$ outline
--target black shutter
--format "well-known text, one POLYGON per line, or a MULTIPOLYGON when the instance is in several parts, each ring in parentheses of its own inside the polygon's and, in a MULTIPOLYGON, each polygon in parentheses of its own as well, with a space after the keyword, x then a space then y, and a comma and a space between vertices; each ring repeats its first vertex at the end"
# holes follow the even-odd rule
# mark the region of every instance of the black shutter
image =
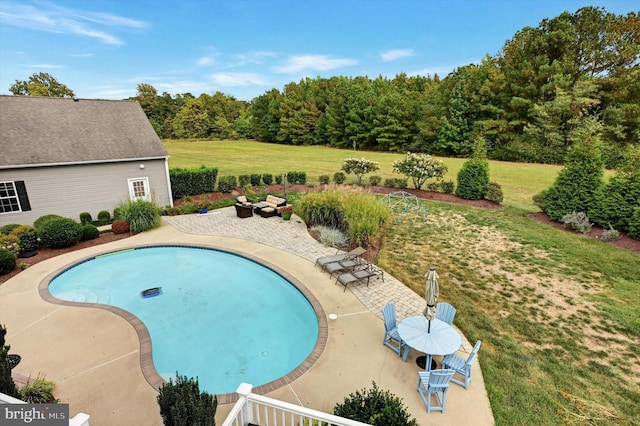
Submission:
POLYGON ((30 211, 31 209, 24 181, 15 181, 14 183, 18 197, 22 212, 23 211, 30 211))

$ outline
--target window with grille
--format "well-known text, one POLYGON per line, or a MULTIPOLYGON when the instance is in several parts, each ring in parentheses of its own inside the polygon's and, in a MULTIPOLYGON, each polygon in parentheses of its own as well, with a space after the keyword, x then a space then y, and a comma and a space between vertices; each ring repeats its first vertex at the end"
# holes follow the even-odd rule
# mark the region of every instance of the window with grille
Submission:
POLYGON ((140 199, 150 201, 151 199, 149 184, 148 178, 145 177, 143 178, 128 179, 130 195, 131 200, 136 200, 140 199))
POLYGON ((0 214, 25 211, 31 210, 24 181, 7 181, 3 182, 0 182, 0 214))

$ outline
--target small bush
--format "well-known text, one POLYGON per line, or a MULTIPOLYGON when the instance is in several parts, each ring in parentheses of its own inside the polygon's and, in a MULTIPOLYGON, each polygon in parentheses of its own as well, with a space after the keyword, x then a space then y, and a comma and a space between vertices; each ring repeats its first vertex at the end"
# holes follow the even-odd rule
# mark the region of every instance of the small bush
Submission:
POLYGON ((17 256, 20 251, 19 238, 14 234, 6 236, 0 234, 0 249, 8 250, 13 253, 17 256))
MULTIPOLYGON (((19 398, 20 396, 11 375, 11 369, 8 357, 8 352, 10 349, 10 345, 5 345, 6 326, 0 324, 0 393, 2 393, 14 397, 19 398)), ((0 275, 2 275, 1 270, 0 275)))
POLYGON ((0 228, 0 234, 3 235, 10 235, 13 231, 16 228, 22 225, 18 224, 8 224, 1 227, 0 228))
POLYGON ((503 202, 504 197, 501 185, 495 182, 492 182, 487 186, 487 190, 485 195, 485 199, 495 202, 499 204, 503 202))
POLYGON ((40 245, 36 228, 32 226, 26 225, 22 225, 15 229, 12 234, 16 236, 18 240, 20 248, 20 253, 18 254, 23 254, 37 251, 40 245))
POLYGON ((453 194, 455 189, 455 183, 452 181, 442 181, 440 185, 443 193, 448 194, 453 194))
POLYGON ((271 174, 263 174, 262 176, 262 180, 265 185, 271 185, 273 181, 273 175, 271 174))
POLYGON ((334 408, 334 414, 346 418, 370 424, 374 426, 418 426, 417 420, 411 418, 409 411, 403 404, 401 399, 388 391, 381 391, 374 381, 373 386, 371 390, 363 389, 349 395, 342 404, 338 403, 334 408))
POLYGON ((120 208, 116 207, 113 212, 113 220, 122 219, 121 215, 121 211, 120 208))
POLYGON ((39 376, 34 379, 29 380, 28 384, 19 389, 20 399, 28 403, 35 404, 40 404, 57 402, 53 396, 53 392, 56 386, 54 382, 46 380, 42 377, 39 376))
POLYGON ((349 243, 348 237, 344 233, 338 229, 320 225, 315 225, 310 228, 311 231, 317 233, 319 237, 319 241, 324 245, 330 247, 343 247, 349 243))
POLYGON ((243 187, 251 183, 251 179, 250 175, 239 175, 238 178, 238 182, 239 186, 243 187))
POLYGON ((489 181, 489 166, 487 160, 471 158, 464 163, 457 176, 458 182, 455 193, 460 198, 472 200, 479 200, 485 198, 489 181))
POLYGON ((112 228, 112 232, 115 234, 122 234, 129 233, 130 231, 130 226, 128 222, 124 220, 118 219, 114 220, 111 226, 112 228))
POLYGON ((433 192, 439 192, 441 191, 441 187, 440 182, 431 182, 427 184, 427 190, 433 192))
POLYGON ((122 219, 128 222, 130 227, 130 231, 134 233, 138 233, 146 231, 159 226, 161 222, 160 210, 153 202, 141 200, 122 202, 118 207, 120 208, 122 219))
POLYGON ((343 184, 345 182, 346 178, 346 174, 342 172, 335 172, 333 176, 333 180, 334 184, 339 185, 343 184))
POLYGON ((87 224, 91 224, 93 223, 93 219, 90 213, 86 212, 82 212, 79 216, 80 222, 82 225, 87 224))
POLYGON ((388 178, 384 180, 384 187, 403 188, 407 188, 408 184, 408 179, 406 178, 388 178))
POLYGON ((100 232, 95 225, 89 223, 87 224, 82 225, 82 232, 81 236, 80 241, 84 241, 98 238, 100 234, 100 232))
POLYGON ((52 219, 57 219, 63 217, 58 215, 53 214, 49 214, 40 217, 34 222, 33 226, 39 231, 42 226, 52 219))
POLYGON ((217 399, 215 395, 211 395, 206 392, 199 390, 199 384, 197 379, 189 379, 185 376, 180 376, 176 373, 176 382, 169 378, 169 382, 160 387, 157 401, 160 407, 160 412, 165 426, 190 425, 215 426, 215 415, 217 408, 217 399))
POLYGON ((255 187, 260 186, 262 178, 263 177, 259 174, 251 174, 250 177, 250 181, 251 185, 255 187))
POLYGON ((282 175, 276 175, 275 178, 276 184, 281 185, 283 181, 283 179, 282 175))
POLYGON ((330 176, 328 175, 323 175, 319 176, 319 183, 322 184, 326 185, 330 183, 330 176))
POLYGON ((237 181, 235 176, 223 176, 218 179, 218 191, 221 192, 225 193, 229 193, 236 189, 238 185, 237 186, 237 181))
POLYGON ((103 210, 98 213, 97 219, 98 223, 98 226, 103 226, 109 224, 111 221, 111 216, 109 212, 110 211, 103 210))
POLYGON ((609 224, 609 228, 604 230, 602 234, 600 239, 605 242, 608 242, 617 240, 621 238, 620 232, 615 229, 610 225, 609 224))
POLYGON ((16 265, 16 261, 17 257, 16 254, 9 250, 0 248, 0 276, 7 274, 15 269, 16 265))
POLYGON ((69 218, 59 217, 61 218, 52 219, 45 223, 38 231, 38 236, 43 244, 51 248, 63 248, 72 246, 78 242, 82 234, 82 226, 77 222, 69 218))
POLYGON ((179 207, 175 207, 174 205, 174 207, 170 207, 165 209, 164 214, 168 216, 174 216, 181 215, 181 211, 179 207))
POLYGON ((292 185, 297 184, 306 184, 307 176, 306 177, 306 172, 300 171, 291 171, 287 172, 287 182, 292 185))
POLYGON ((583 212, 575 212, 566 214, 561 218, 560 222, 564 223, 565 227, 569 228, 577 232, 584 234, 588 234, 592 229, 592 225, 589 220, 588 216, 583 212))
POLYGON ((374 175, 369 177, 369 181, 370 185, 374 186, 378 186, 380 183, 382 179, 380 176, 374 175))

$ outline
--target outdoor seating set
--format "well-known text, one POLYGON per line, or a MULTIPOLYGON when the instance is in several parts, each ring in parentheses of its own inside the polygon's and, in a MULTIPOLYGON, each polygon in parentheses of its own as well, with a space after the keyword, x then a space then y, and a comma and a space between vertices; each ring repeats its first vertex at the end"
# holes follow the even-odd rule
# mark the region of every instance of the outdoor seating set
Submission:
POLYGON ((426 357, 418 357, 417 362, 420 367, 425 369, 418 372, 417 391, 420 395, 429 413, 433 411, 445 412, 446 396, 450 381, 459 384, 467 390, 472 378, 471 368, 481 345, 482 341, 478 340, 467 357, 462 357, 457 354, 461 347, 461 339, 459 334, 451 327, 457 310, 450 303, 441 302, 436 305, 436 314, 435 319, 429 320, 424 316, 407 317, 398 325, 396 321, 396 309, 394 303, 387 303, 382 310, 384 320, 385 330, 383 345, 389 347, 405 361, 412 347, 426 353, 426 357), (432 359, 433 354, 443 356, 440 370, 432 359), (425 360, 421 365, 421 358, 425 360))
POLYGON ((346 253, 324 256, 317 259, 315 265, 320 267, 322 271, 328 272, 331 278, 336 277, 336 283, 343 284, 345 292, 348 285, 366 279, 368 287, 371 277, 380 277, 384 283, 384 271, 362 257, 368 251, 360 246, 346 253))
POLYGON ((242 218, 252 217, 254 212, 265 218, 281 215, 282 208, 290 206, 285 198, 277 197, 272 195, 268 195, 262 200, 256 203, 252 203, 246 196, 243 195, 236 197, 236 201, 235 206, 237 217, 242 218))

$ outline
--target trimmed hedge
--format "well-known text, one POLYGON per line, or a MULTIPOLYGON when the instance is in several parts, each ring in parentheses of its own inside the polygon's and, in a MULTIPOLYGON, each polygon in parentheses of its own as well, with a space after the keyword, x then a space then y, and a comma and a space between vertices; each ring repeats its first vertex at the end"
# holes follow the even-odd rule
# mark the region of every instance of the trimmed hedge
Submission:
POLYGON ((174 198, 181 198, 188 195, 193 195, 205 193, 214 191, 218 172, 218 168, 208 168, 202 166, 198 169, 189 169, 177 168, 169 170, 172 194, 174 198))
POLYGON ((0 249, 0 275, 4 275, 7 274, 15 269, 17 256, 12 252, 8 250, 4 249, 0 249))

